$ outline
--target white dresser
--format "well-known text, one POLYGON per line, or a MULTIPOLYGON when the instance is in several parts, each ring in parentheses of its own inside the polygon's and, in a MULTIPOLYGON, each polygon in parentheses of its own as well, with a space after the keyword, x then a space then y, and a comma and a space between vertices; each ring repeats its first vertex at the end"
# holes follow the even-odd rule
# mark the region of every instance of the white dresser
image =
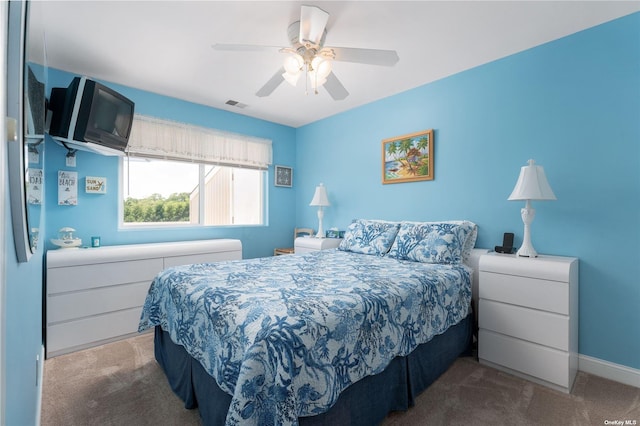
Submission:
POLYGON ((152 280, 159 272, 168 267, 186 264, 242 259, 242 246, 240 240, 217 239, 197 241, 113 246, 105 246, 98 248, 48 250, 46 256, 46 356, 51 357, 98 345, 123 338, 136 333, 143 303, 152 280))
POLYGON ((304 253, 334 248, 337 248, 342 240, 341 238, 325 238, 303 237, 297 237, 294 242, 294 250, 295 254, 299 254, 304 253))
POLYGON ((479 320, 478 355, 480 362, 565 392, 570 392, 576 375, 578 363, 578 275, 579 263, 577 258, 553 256, 541 256, 537 258, 520 258, 515 255, 490 253, 481 257, 479 263, 479 320))

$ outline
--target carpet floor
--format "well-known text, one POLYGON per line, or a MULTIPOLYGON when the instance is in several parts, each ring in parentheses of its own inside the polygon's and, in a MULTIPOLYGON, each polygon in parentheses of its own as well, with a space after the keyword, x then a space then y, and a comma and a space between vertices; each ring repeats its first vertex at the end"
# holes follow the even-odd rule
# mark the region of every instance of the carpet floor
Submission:
MULTIPOLYGON (((460 358, 434 384, 418 397, 416 406, 405 412, 394 412, 383 421, 383 426, 428 425, 609 425, 640 426, 640 389, 579 372, 571 394, 564 394, 479 364, 473 357, 460 358)), ((115 426, 176 425, 185 426, 201 424, 198 411, 184 409, 182 402, 173 393, 153 354, 153 333, 147 333, 132 338, 45 360, 41 421, 42 426, 115 426)))

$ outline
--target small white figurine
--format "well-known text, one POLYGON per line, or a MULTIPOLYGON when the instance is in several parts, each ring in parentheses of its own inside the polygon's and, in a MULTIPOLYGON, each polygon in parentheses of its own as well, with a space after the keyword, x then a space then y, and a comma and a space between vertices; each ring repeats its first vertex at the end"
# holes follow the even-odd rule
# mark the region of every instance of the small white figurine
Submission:
POLYGON ((51 242, 55 245, 61 248, 76 248, 82 245, 82 239, 74 237, 73 233, 77 231, 70 227, 62 227, 58 232, 58 239, 51 239, 51 242))

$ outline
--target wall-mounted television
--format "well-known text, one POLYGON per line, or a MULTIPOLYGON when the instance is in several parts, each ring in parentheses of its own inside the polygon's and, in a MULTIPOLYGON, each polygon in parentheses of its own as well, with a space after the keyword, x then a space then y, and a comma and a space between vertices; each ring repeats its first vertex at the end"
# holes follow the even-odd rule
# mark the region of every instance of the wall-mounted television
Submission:
POLYGON ((71 149, 87 150, 109 155, 122 155, 126 148, 131 130, 134 112, 134 102, 114 90, 86 77, 75 77, 67 88, 52 88, 49 104, 49 108, 52 112, 49 132, 58 142, 71 149))

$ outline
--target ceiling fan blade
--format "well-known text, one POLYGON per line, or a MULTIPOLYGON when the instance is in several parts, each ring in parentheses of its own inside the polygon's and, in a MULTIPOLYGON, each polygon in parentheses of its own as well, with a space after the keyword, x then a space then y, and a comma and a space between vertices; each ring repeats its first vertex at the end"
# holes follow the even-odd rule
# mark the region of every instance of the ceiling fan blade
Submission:
POLYGON ((284 77, 282 75, 285 71, 284 67, 281 67, 265 84, 265 85, 256 92, 256 96, 260 97, 264 97, 268 96, 284 81, 284 77))
POLYGON ((327 77, 325 82, 324 87, 334 100, 342 100, 346 98, 349 94, 348 92, 342 84, 338 79, 332 71, 327 77))
POLYGON ((326 47, 320 52, 330 51, 330 53, 334 55, 334 61, 352 62, 375 65, 392 66, 398 62, 399 58, 395 50, 388 50, 370 49, 335 47, 326 47))
POLYGON ((329 14, 320 8, 313 6, 306 6, 301 6, 301 11, 299 35, 299 42, 303 44, 310 43, 316 46, 320 45, 329 16, 329 14))
POLYGON ((268 51, 277 50, 281 47, 271 46, 259 45, 237 44, 216 44, 212 45, 213 50, 228 51, 268 51))

